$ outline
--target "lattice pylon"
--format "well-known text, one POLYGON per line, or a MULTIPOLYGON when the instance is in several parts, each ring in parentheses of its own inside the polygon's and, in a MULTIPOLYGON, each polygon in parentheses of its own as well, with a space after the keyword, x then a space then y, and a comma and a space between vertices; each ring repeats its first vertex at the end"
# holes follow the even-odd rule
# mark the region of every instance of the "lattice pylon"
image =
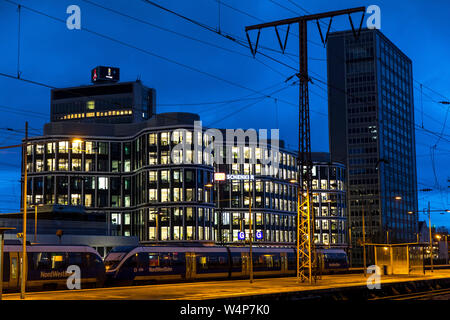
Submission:
POLYGON ((307 189, 305 195, 298 191, 297 212, 297 258, 298 262, 297 277, 297 282, 303 282, 307 280, 311 285, 312 281, 312 265, 311 230, 311 219, 310 200, 309 189, 307 189))

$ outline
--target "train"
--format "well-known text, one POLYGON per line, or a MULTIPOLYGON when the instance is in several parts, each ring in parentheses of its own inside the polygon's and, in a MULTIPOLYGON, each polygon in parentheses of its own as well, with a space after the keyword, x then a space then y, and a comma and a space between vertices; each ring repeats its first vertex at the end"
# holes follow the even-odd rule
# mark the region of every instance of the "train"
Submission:
MULTIPOLYGON (((67 281, 69 276, 73 274, 69 267, 75 265, 79 267, 80 273, 80 282, 81 288, 86 288, 103 287, 106 279, 106 271, 103 260, 96 250, 89 246, 85 245, 34 245, 29 244, 27 247, 27 270, 26 291, 33 291, 67 289, 67 281)), ((21 278, 22 244, 18 241, 7 242, 4 244, 3 267, 3 291, 8 292, 15 292, 20 291, 21 283, 21 278)))
MULTIPOLYGON (((134 285, 167 282, 194 281, 211 279, 231 279, 248 278, 250 274, 250 258, 249 247, 235 246, 206 246, 190 244, 179 244, 127 246, 115 247, 103 260, 96 250, 86 245, 60 245, 28 244, 27 249, 28 266, 26 285, 26 291, 34 291, 68 289, 67 283, 68 279, 72 274, 68 267, 75 265, 80 268, 80 281, 81 289, 120 285, 134 285)), ((255 277, 265 277, 292 276, 296 274, 296 250, 292 247, 254 247, 252 251, 253 263, 253 273, 255 277)), ((21 241, 5 243, 3 265, 3 292, 16 292, 20 290, 22 249, 21 241)), ((348 262, 346 252, 341 249, 317 249, 318 272, 322 274, 348 271, 348 262)))
MULTIPOLYGON (((114 248, 106 257, 104 261, 106 270, 107 285, 131 285, 173 281, 192 281, 206 279, 229 279, 248 278, 250 274, 250 258, 249 247, 215 246, 188 246, 153 245, 149 246, 127 246, 114 248)), ((296 249, 291 247, 282 248, 272 247, 254 247, 252 251, 253 277, 291 276, 296 274, 296 249)), ((318 273, 322 274, 348 271, 348 261, 346 251, 339 249, 317 249, 318 273)))

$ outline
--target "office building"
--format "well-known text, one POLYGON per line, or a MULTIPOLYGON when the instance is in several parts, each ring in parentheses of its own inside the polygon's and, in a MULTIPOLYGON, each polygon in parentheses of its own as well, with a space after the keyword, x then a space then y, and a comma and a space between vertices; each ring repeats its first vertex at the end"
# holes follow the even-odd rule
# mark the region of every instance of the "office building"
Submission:
POLYGON ((347 168, 347 178, 348 220, 354 252, 354 261, 362 261, 362 250, 360 244, 363 239, 363 229, 362 222, 364 214, 366 242, 393 243, 405 243, 416 239, 418 221, 417 208, 417 179, 416 170, 412 62, 408 57, 378 30, 363 29, 356 39, 352 31, 331 33, 328 38, 327 51, 329 99, 330 152, 332 161, 343 162, 347 168))
MULTIPOLYGON (((148 119, 136 111, 141 109, 143 100, 148 102, 149 92, 154 98, 154 89, 146 89, 139 81, 134 83, 124 83, 130 88, 137 88, 124 106, 133 113, 122 115, 115 105, 122 98, 115 96, 121 83, 102 83, 78 88, 79 95, 62 102, 54 92, 73 92, 74 88, 53 90, 51 122, 44 125, 44 136, 30 138, 27 149, 28 177, 28 204, 85 206, 86 212, 106 212, 106 224, 112 224, 119 236, 135 236, 142 242, 169 241, 206 241, 220 243, 237 243, 239 230, 249 234, 249 205, 251 196, 253 230, 262 236, 257 241, 264 243, 296 243, 296 184, 291 181, 297 177, 296 153, 284 148, 283 143, 275 150, 272 144, 258 140, 256 144, 226 144, 218 150, 222 157, 229 151, 233 159, 232 163, 221 164, 215 161, 215 154, 207 151, 212 139, 207 128, 195 129, 200 117, 191 113, 171 113, 155 114, 155 102, 148 104, 148 119), (276 152, 279 164, 276 169, 262 162, 261 157, 268 152, 276 152), (214 173, 223 173, 230 178, 221 183, 214 181, 214 173), (75 111, 70 111, 70 104, 81 106, 75 111), (186 150, 178 150, 184 144, 190 147, 186 150), (242 181, 242 175, 253 178, 242 181), (55 104, 66 106, 58 109, 55 104), (81 96, 84 91, 89 96, 81 96), (192 148, 193 143, 200 147, 192 148), (253 163, 250 154, 256 159, 253 163), (93 116, 87 116, 92 110, 93 116), (92 104, 96 109, 89 109, 92 104)), ((317 153, 313 155, 313 209, 316 216, 315 242, 320 246, 346 247, 345 218, 346 214, 345 165, 330 161, 329 154, 317 153)))

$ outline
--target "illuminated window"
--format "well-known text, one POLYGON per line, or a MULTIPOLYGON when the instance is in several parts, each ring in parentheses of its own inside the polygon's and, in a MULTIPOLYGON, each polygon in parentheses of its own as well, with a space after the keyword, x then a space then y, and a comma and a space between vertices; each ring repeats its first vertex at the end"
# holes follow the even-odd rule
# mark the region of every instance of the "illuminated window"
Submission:
POLYGON ((83 149, 82 151, 82 144, 84 144, 80 141, 76 141, 78 142, 72 142, 72 153, 76 153, 77 154, 82 153, 83 149))
POLYGON ((161 164, 168 164, 170 163, 169 152, 170 151, 161 151, 161 164))
POLYGON ((155 133, 151 133, 153 134, 149 134, 149 145, 157 145, 157 134, 155 133))
POLYGON ((188 131, 186 131, 186 144, 192 144, 192 132, 188 131))
POLYGON ((54 171, 55 169, 55 159, 47 159, 47 171, 54 171))
POLYGON ((111 223, 114 225, 120 225, 121 223, 121 217, 120 213, 112 213, 111 216, 111 223))
POLYGON ((67 153, 68 151, 68 142, 66 141, 60 141, 58 144, 58 149, 59 153, 67 153))
POLYGON ((160 170, 161 178, 161 182, 168 183, 170 180, 170 171, 168 170, 162 170, 161 172, 160 170))
POLYGON ((157 201, 157 189, 149 189, 149 200, 150 202, 155 201, 153 202, 157 201))
POLYGON ((71 197, 71 204, 74 205, 80 205, 81 203, 81 194, 72 194, 71 197))
POLYGON ((149 152, 149 163, 150 165, 155 164, 157 164, 157 152, 149 152))
POLYGON ((187 240, 192 240, 194 239, 194 235, 193 228, 192 226, 187 226, 186 228, 187 240))
POLYGON ((161 191, 161 202, 166 202, 170 201, 170 189, 166 188, 162 188, 161 191))
POLYGON ((125 160, 124 163, 124 172, 130 172, 131 170, 131 160, 125 160))
POLYGON ((182 182, 183 180, 183 175, 182 175, 180 170, 174 170, 173 173, 173 182, 182 182))
MULTIPOLYGON (((156 227, 149 227, 149 237, 148 235, 149 240, 154 240, 156 239, 155 228, 156 227)), ((154 261, 153 257, 151 261, 150 260, 151 265, 156 263, 154 261)))
POLYGON ((183 238, 183 227, 174 226, 173 229, 173 239, 176 240, 182 240, 183 238))
MULTIPOLYGON (((178 144, 182 142, 183 138, 183 130, 174 130, 172 134, 172 140, 171 140, 174 144, 178 144)), ((163 132, 162 135, 164 134, 163 132)))
POLYGON ((162 133, 161 134, 161 145, 169 145, 170 137, 170 133, 168 132, 164 132, 162 133))
POLYGON ((169 227, 161 227, 161 240, 168 240, 169 238, 169 227))
POLYGON ((58 195, 57 202, 59 204, 63 205, 67 205, 68 203, 67 204, 68 199, 67 195, 58 195))
POLYGON ((174 199, 172 200, 177 201, 183 201, 183 193, 181 188, 173 188, 173 195, 174 199))
POLYGON ((180 164, 182 163, 183 151, 181 150, 172 150, 172 160, 174 164, 180 164))
POLYGON ((64 159, 60 158, 58 161, 58 170, 63 171, 67 171, 68 169, 68 159, 64 159))
POLYGON ((47 152, 48 154, 55 153, 55 143, 47 143, 47 152))
POLYGON ((157 180, 157 171, 149 171, 149 182, 156 182, 157 180))
POLYGON ((93 165, 93 160, 91 159, 85 159, 85 171, 92 171, 94 170, 93 165))
POLYGON ((45 146, 42 144, 37 144, 36 147, 36 154, 43 154, 44 152, 45 146))
POLYGON ((186 188, 186 201, 194 201, 193 197, 194 195, 194 190, 192 188, 188 188, 187 190, 186 188))
POLYGON ((95 110, 95 101, 91 100, 92 101, 87 101, 86 105, 88 110, 95 110))
POLYGON ((98 189, 101 190, 107 190, 108 188, 108 178, 106 177, 99 177, 98 180, 98 189))
POLYGON ((81 159, 79 159, 73 158, 72 161, 72 171, 81 171, 82 168, 81 159))

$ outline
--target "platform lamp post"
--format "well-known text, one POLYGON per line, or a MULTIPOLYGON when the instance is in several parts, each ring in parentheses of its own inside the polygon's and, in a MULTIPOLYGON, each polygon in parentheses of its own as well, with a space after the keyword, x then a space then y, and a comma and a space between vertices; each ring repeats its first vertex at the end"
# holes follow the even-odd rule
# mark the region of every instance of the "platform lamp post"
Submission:
POLYGON ((253 238, 252 213, 251 209, 252 205, 253 187, 252 180, 249 179, 249 230, 249 245, 250 265, 250 283, 253 283, 253 255, 252 246, 253 238))
MULTIPOLYGON (((223 239, 222 235, 220 231, 221 231, 219 225, 220 227, 222 217, 220 216, 219 215, 218 224, 219 230, 217 233, 218 236, 220 236, 220 243, 223 244, 223 239)), ((213 190, 214 184, 213 182, 209 182, 203 186, 207 187, 206 188, 210 189, 211 194, 209 196, 210 198, 212 193, 213 195, 213 190)), ((214 239, 213 228, 211 227, 210 229, 212 233, 211 235, 211 239, 214 239)), ((218 208, 220 207, 220 203, 218 200, 218 208)), ((211 226, 215 225, 212 222, 211 226)), ((210 199, 207 200, 210 201, 210 199)))
POLYGON ((34 227, 34 243, 37 243, 37 219, 38 211, 38 207, 42 207, 45 205, 41 204, 35 204, 31 207, 34 207, 35 216, 34 227))
MULTIPOLYGON (((25 299, 26 282, 27 274, 27 251, 26 244, 27 222, 27 200, 28 196, 27 193, 28 189, 27 185, 28 179, 27 175, 28 167, 27 163, 28 151, 28 121, 25 124, 25 137, 23 145, 23 171, 24 175, 23 186, 23 220, 22 250, 21 286, 20 299, 25 299)), ((4 279, 0 279, 2 281, 4 279)))
POLYGON ((4 255, 4 232, 5 232, 9 230, 14 230, 15 228, 4 227, 0 227, 0 301, 2 300, 3 284, 3 275, 4 255))

